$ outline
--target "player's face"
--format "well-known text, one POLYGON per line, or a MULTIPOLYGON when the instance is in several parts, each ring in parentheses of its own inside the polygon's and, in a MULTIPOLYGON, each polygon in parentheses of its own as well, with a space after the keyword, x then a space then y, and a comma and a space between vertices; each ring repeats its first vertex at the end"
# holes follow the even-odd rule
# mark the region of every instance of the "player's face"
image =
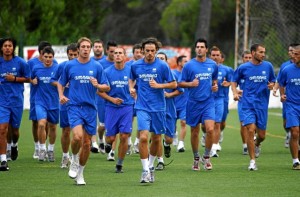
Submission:
POLYGON ((153 62, 155 59, 155 55, 157 51, 156 48, 155 44, 149 43, 150 44, 145 44, 144 49, 145 61, 149 63, 153 62))
POLYGON ((69 50, 67 54, 69 60, 71 60, 78 57, 78 51, 76 50, 77 51, 69 50))
POLYGON ((111 46, 107 49, 106 53, 107 51, 108 58, 110 61, 114 61, 114 52, 116 48, 115 46, 111 46))
POLYGON ((195 50, 196 56, 200 58, 205 57, 206 57, 207 49, 205 46, 205 43, 201 42, 198 42, 196 45, 195 50))
POLYGON ((252 55, 250 54, 244 54, 244 57, 242 59, 243 63, 250 61, 252 59, 252 55))
POLYGON ((135 49, 133 55, 133 59, 136 60, 141 59, 143 56, 141 49, 135 49))
POLYGON ((166 62, 167 62, 167 60, 164 54, 157 54, 157 56, 156 57, 166 62))
POLYGON ((2 48, 1 49, 3 53, 3 56, 12 56, 13 54, 13 49, 14 51, 13 47, 13 43, 10 41, 5 41, 3 44, 2 48))
POLYGON ((54 58, 53 54, 49 53, 44 53, 43 56, 43 61, 44 65, 49 66, 51 66, 53 62, 53 58, 54 58))
POLYGON ((117 63, 121 63, 125 61, 125 56, 124 49, 122 48, 116 48, 114 51, 114 62, 117 63))
POLYGON ((266 51, 264 47, 260 46, 257 46, 259 47, 255 50, 257 51, 252 52, 253 58, 255 60, 258 62, 262 62, 263 61, 265 57, 265 53, 266 51))
POLYGON ((103 52, 103 47, 102 43, 94 43, 93 50, 95 56, 101 56, 103 52))
POLYGON ((87 41, 83 41, 80 43, 79 52, 79 56, 82 58, 88 58, 90 54, 91 50, 91 43, 87 41))
POLYGON ((296 50, 298 49, 294 49, 293 52, 292 58, 294 63, 299 66, 300 66, 300 49, 296 50))
POLYGON ((292 58, 293 54, 293 47, 289 47, 288 52, 289 57, 292 58))
POLYGON ((187 61, 188 61, 186 57, 182 58, 182 61, 180 62, 179 63, 180 66, 183 67, 187 61))
POLYGON ((210 58, 215 61, 215 62, 219 64, 220 62, 221 64, 221 52, 219 51, 211 51, 210 58))

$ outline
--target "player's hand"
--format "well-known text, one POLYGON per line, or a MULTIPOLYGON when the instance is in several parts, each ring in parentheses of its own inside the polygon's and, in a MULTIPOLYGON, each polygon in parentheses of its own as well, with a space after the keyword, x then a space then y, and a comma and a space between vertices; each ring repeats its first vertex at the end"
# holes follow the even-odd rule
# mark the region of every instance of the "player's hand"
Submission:
POLYGON ((129 92, 130 90, 130 94, 134 99, 136 96, 136 89, 134 88, 130 88, 129 92))
POLYGON ((277 90, 273 89, 273 96, 275 97, 279 97, 279 95, 277 95, 277 90))
POLYGON ((63 96, 59 98, 60 103, 63 104, 67 103, 69 100, 67 97, 63 96))
POLYGON ((197 76, 191 83, 193 88, 194 87, 200 86, 199 85, 200 82, 197 76))
POLYGON ((281 95, 281 102, 285 102, 287 98, 285 94, 283 95, 281 95))
POLYGON ((242 97, 243 91, 244 90, 237 90, 237 95, 238 93, 239 97, 242 97))
POLYGON ((31 82, 33 85, 37 85, 38 83, 37 77, 33 79, 32 78, 31 82))
POLYGON ((226 81, 226 80, 225 76, 223 82, 222 80, 221 86, 228 87, 231 85, 230 82, 226 81))
POLYGON ((124 101, 123 99, 118 98, 114 98, 113 97, 112 102, 117 105, 121 105, 124 101))
POLYGON ((233 97, 234 101, 239 101, 241 96, 240 95, 239 93, 235 93, 237 94, 233 94, 233 97))
POLYGON ((153 77, 149 80, 149 84, 151 88, 159 88, 159 84, 153 79, 153 77))
POLYGON ((4 77, 6 81, 12 82, 15 81, 15 76, 11 73, 7 73, 4 77))
POLYGON ((218 85, 215 81, 214 84, 212 86, 212 90, 213 92, 217 92, 218 90, 218 85))
POLYGON ((97 88, 98 84, 97 78, 96 80, 94 77, 90 77, 90 81, 95 88, 97 88))
POLYGON ((267 85, 269 90, 273 90, 273 88, 275 84, 274 82, 269 82, 268 80, 268 85, 267 85))

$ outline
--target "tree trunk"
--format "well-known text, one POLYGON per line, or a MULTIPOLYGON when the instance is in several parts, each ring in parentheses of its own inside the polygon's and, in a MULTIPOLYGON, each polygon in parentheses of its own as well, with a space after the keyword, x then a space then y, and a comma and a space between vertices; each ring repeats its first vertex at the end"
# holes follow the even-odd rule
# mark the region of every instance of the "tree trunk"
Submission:
POLYGON ((211 8, 212 4, 211 0, 199 0, 200 6, 198 18, 196 33, 195 35, 195 39, 201 38, 205 38, 209 43, 209 32, 211 13, 211 8))

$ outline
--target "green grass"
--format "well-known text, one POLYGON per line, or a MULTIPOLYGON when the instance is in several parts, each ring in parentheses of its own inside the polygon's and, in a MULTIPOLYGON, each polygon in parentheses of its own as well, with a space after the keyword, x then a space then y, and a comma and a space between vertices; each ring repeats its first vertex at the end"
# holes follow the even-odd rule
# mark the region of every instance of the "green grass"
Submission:
MULTIPOLYGON (((0 196, 122 196, 233 196, 296 196, 299 192, 299 172, 291 170, 291 157, 288 149, 284 148, 284 138, 285 134, 282 128, 282 120, 280 114, 280 109, 271 109, 269 116, 268 133, 266 139, 263 143, 261 156, 257 159, 258 171, 250 172, 247 169, 249 162, 249 157, 242 155, 242 145, 239 130, 239 124, 236 110, 231 110, 227 122, 227 128, 225 129, 224 140, 219 158, 212 158, 213 167, 213 171, 206 171, 202 169, 198 172, 192 171, 191 168, 193 160, 190 144, 189 136, 190 132, 189 128, 185 143, 186 147, 186 152, 182 153, 176 153, 174 148, 172 148, 172 157, 164 160, 167 164, 170 160, 175 160, 162 171, 156 171, 156 183, 143 185, 139 183, 141 172, 141 163, 137 154, 126 157, 124 165, 124 174, 119 174, 114 173, 115 163, 106 161, 106 156, 101 154, 91 154, 84 172, 85 181, 87 182, 87 186, 78 186, 74 185, 74 181, 69 178, 65 169, 60 169, 61 152, 60 143, 60 138, 61 130, 59 129, 57 133, 57 139, 55 148, 56 160, 54 163, 40 163, 32 158, 34 147, 31 132, 31 123, 28 119, 28 111, 24 111, 23 119, 19 144, 19 156, 17 160, 9 162, 10 172, 0 172, 0 196)), ((199 152, 203 153, 203 148, 201 147, 199 152)))

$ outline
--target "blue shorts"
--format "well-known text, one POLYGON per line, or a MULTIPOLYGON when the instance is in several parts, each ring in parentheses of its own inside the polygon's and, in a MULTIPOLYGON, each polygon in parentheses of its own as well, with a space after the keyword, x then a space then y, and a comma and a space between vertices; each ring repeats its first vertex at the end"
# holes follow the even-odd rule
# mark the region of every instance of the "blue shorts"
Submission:
POLYGON ((82 125, 86 132, 87 133, 90 135, 94 135, 96 134, 97 126, 97 110, 94 108, 90 106, 86 105, 85 106, 69 105, 68 107, 68 111, 69 123, 71 128, 74 128, 75 126, 82 125))
POLYGON ((97 109, 98 117, 100 124, 105 122, 105 104, 104 102, 102 103, 97 103, 97 109))
POLYGON ((224 99, 220 97, 221 98, 217 98, 213 99, 215 100, 215 121, 216 123, 220 123, 222 122, 222 118, 224 113, 224 99))
POLYGON ((29 119, 30 120, 37 121, 37 119, 35 107, 35 103, 30 103, 29 119))
POLYGON ((242 103, 243 102, 239 101, 237 107, 239 119, 240 122, 243 122, 244 118, 245 120, 244 114, 242 108, 242 103))
POLYGON ((228 106, 229 104, 227 99, 224 99, 224 110, 222 118, 222 122, 226 121, 228 113, 229 113, 229 107, 228 106))
POLYGON ((190 100, 188 100, 186 114, 188 114, 187 118, 186 119, 186 123, 192 127, 194 127, 196 126, 200 123, 204 123, 205 120, 215 120, 215 107, 214 100, 213 98, 202 102, 190 100))
POLYGON ((44 107, 40 105, 35 105, 36 112, 37 118, 37 120, 45 119, 49 122, 53 124, 58 124, 59 120, 59 109, 53 110, 48 110, 44 107))
POLYGON ((177 119, 173 117, 169 116, 171 115, 166 114, 166 130, 165 135, 166 135, 171 138, 173 138, 175 133, 176 127, 176 121, 177 119))
POLYGON ((20 126, 22 118, 23 110, 23 106, 19 107, 8 107, 0 106, 0 124, 7 123, 12 124, 10 125, 14 128, 20 128, 20 126))
POLYGON ((106 131, 106 136, 114 136, 118 134, 119 133, 131 133, 132 131, 132 123, 133 111, 133 107, 131 104, 130 106, 118 107, 106 106, 105 110, 106 112, 105 120, 105 124, 107 132, 106 131))
POLYGON ((286 119, 286 128, 295 127, 299 127, 300 125, 300 108, 299 106, 295 106, 295 104, 288 103, 287 102, 285 106, 286 116, 287 114, 286 119))
POLYGON ((176 109, 177 119, 184 120, 186 120, 186 108, 182 108, 180 109, 176 109))
POLYGON ((60 111, 60 127, 63 128, 70 127, 69 121, 68 118, 68 114, 67 110, 62 110, 64 111, 60 111))
POLYGON ((137 116, 137 126, 139 131, 143 130, 147 130, 151 132, 153 132, 158 135, 161 134, 165 134, 166 126, 166 113, 164 112, 149 112, 142 110, 136 110, 137 116))
POLYGON ((282 102, 282 118, 285 119, 286 119, 286 102, 282 102))
POLYGON ((266 130, 267 125, 268 113, 268 109, 251 109, 243 108, 242 110, 244 114, 244 121, 242 122, 242 126, 245 126, 249 124, 255 124, 257 127, 258 128, 262 130, 266 130))

